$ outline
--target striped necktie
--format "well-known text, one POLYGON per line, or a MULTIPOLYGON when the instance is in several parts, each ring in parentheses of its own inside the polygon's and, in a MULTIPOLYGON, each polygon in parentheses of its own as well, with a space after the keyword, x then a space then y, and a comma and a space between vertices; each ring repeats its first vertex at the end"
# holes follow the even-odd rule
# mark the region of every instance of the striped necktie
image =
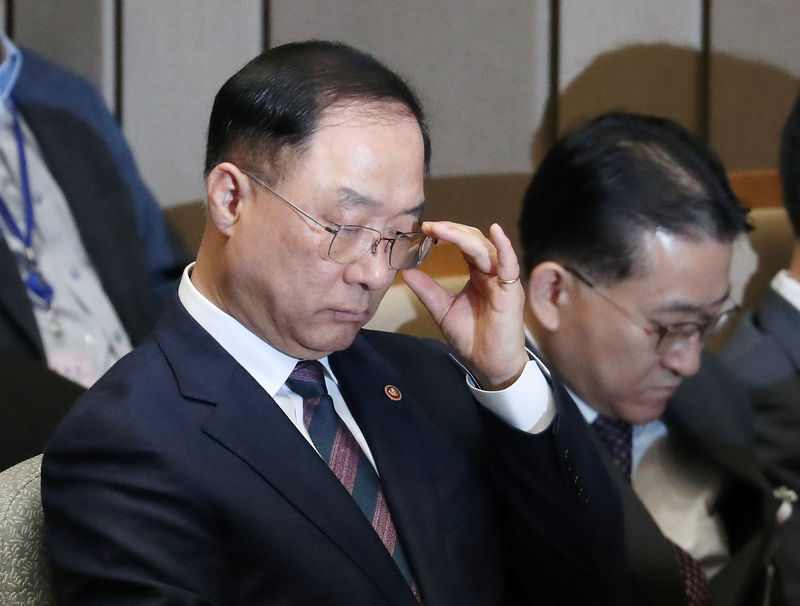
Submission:
POLYGON ((334 474, 352 496, 396 563, 418 600, 420 596, 385 500, 377 473, 346 426, 335 412, 333 402, 327 391, 324 380, 324 368, 320 362, 315 360, 299 361, 285 384, 303 398, 303 420, 313 443, 334 474))
MULTIPOLYGON (((630 482, 632 466, 632 425, 626 422, 602 416, 598 416, 591 425, 611 455, 615 465, 625 476, 630 482)), ((687 552, 673 543, 676 558, 679 565, 689 606, 707 606, 710 602, 710 594, 707 580, 698 562, 687 552)))

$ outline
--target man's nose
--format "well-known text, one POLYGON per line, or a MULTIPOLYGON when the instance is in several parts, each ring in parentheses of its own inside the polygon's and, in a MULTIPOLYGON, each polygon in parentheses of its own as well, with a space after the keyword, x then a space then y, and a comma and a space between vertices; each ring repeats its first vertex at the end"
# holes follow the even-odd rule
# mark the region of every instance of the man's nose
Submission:
POLYGON ((348 265, 345 271, 345 281, 349 283, 359 283, 369 290, 378 290, 387 287, 394 279, 397 271, 389 267, 390 242, 377 241, 368 253, 348 265))
POLYGON ((700 338, 699 333, 694 333, 691 337, 682 342, 662 356, 662 363, 666 368, 683 377, 687 377, 694 374, 699 370, 702 350, 704 346, 704 341, 700 338))

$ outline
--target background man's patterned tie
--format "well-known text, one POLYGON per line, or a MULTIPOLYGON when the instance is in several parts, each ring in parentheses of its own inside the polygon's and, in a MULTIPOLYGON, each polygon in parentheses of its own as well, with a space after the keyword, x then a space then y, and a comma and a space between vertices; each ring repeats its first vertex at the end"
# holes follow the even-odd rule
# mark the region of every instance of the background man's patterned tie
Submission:
MULTIPOLYGON (((599 415, 591 425, 611 455, 615 465, 625 476, 630 482, 632 466, 632 425, 624 421, 612 419, 599 415)), ((710 602, 710 595, 707 580, 698 562, 687 552, 673 543, 674 548, 684 582, 684 586, 688 601, 690 606, 707 606, 710 602)))
POLYGON ((335 412, 332 399, 327 392, 324 380, 324 368, 320 362, 315 360, 299 361, 286 383, 289 388, 303 398, 304 423, 315 446, 334 474, 353 497, 392 557, 418 599, 420 598, 411 570, 399 540, 381 488, 377 474, 351 433, 335 412))

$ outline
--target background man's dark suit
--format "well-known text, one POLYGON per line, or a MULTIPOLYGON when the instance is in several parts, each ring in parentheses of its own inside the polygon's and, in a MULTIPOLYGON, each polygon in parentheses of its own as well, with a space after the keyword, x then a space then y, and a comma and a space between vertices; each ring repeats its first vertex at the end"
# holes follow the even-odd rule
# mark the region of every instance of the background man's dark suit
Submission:
MULTIPOLYGON (((503 494, 509 497, 511 525, 518 527, 519 546, 532 557, 531 567, 548 566, 548 583, 529 587, 527 594, 545 604, 674 605, 687 603, 674 552, 626 480, 617 469, 572 400, 563 399, 550 429, 539 435, 508 431, 507 425, 488 413, 484 414, 497 465, 497 475, 503 494)), ((663 418, 670 430, 670 439, 685 441, 685 450, 707 460, 725 478, 719 503, 733 558, 711 582, 713 604, 750 606, 759 603, 760 578, 775 518, 775 505, 754 458, 749 455, 748 412, 740 394, 730 387, 715 360, 705 359, 700 374, 685 380, 670 402, 663 418)))
MULTIPOLYGON (((118 603, 103 593, 102 578, 127 583, 126 603, 268 604, 417 604, 405 581, 363 514, 323 461, 260 386, 178 305, 167 313, 151 339, 120 362, 76 404, 49 444, 43 470, 44 500, 50 534, 48 546, 64 595, 82 603, 118 603), (83 557, 70 551, 74 544, 81 544, 83 557), (88 585, 81 571, 94 577, 88 585)), ((443 351, 406 336, 362 331, 350 348, 329 357, 343 394, 375 457, 387 500, 426 606, 498 604, 501 584, 493 504, 480 476, 478 415, 463 375, 443 351), (384 395, 387 384, 401 389, 402 399, 396 402, 384 395)))
MULTIPOLYGON (((96 91, 89 83, 51 64, 27 51, 23 56, 23 68, 13 92, 15 104, 34 134, 49 169, 65 196, 89 257, 109 298, 132 342, 137 344, 153 325, 156 313, 155 294, 174 287, 178 267, 183 261, 171 246, 159 208, 139 176, 121 133, 96 91)), ((0 451, 0 469, 40 452, 46 438, 82 388, 46 369, 42 342, 27 293, 5 239, 0 240, 0 359, 3 363, 0 384, 0 427, 5 428, 0 451)))
MULTIPOLYGON (((785 485, 800 493, 800 312, 776 292, 770 289, 759 307, 745 317, 721 353, 722 358, 744 384, 750 394, 755 416, 756 441, 760 460, 768 477, 776 486, 785 485)), ((800 603, 800 514, 796 503, 794 515, 779 528, 776 558, 781 568, 785 569, 784 581, 793 603, 800 603)))

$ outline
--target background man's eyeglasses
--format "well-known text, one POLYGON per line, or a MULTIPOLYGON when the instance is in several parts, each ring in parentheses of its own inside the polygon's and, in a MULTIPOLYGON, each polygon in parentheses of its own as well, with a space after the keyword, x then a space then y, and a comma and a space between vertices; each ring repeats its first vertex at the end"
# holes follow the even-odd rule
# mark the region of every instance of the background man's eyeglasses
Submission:
POLYGON ((375 254, 381 242, 385 241, 384 251, 389 253, 388 262, 390 269, 399 270, 415 268, 424 260, 436 242, 435 239, 421 232, 398 233, 392 238, 383 237, 379 231, 369 227, 331 223, 332 227, 325 225, 291 202, 250 171, 239 169, 254 182, 267 190, 305 217, 332 235, 327 255, 332 261, 342 264, 352 263, 370 253, 375 254))
POLYGON ((656 336, 655 350, 657 354, 662 355, 682 347, 688 343, 693 337, 697 336, 700 342, 704 343, 726 326, 739 310, 739 306, 735 304, 732 308, 726 310, 702 323, 690 322, 684 322, 668 325, 662 325, 652 320, 652 327, 642 326, 636 318, 624 307, 615 301, 608 295, 597 288, 595 284, 579 271, 564 264, 563 268, 591 290, 609 303, 633 323, 648 334, 656 336))

